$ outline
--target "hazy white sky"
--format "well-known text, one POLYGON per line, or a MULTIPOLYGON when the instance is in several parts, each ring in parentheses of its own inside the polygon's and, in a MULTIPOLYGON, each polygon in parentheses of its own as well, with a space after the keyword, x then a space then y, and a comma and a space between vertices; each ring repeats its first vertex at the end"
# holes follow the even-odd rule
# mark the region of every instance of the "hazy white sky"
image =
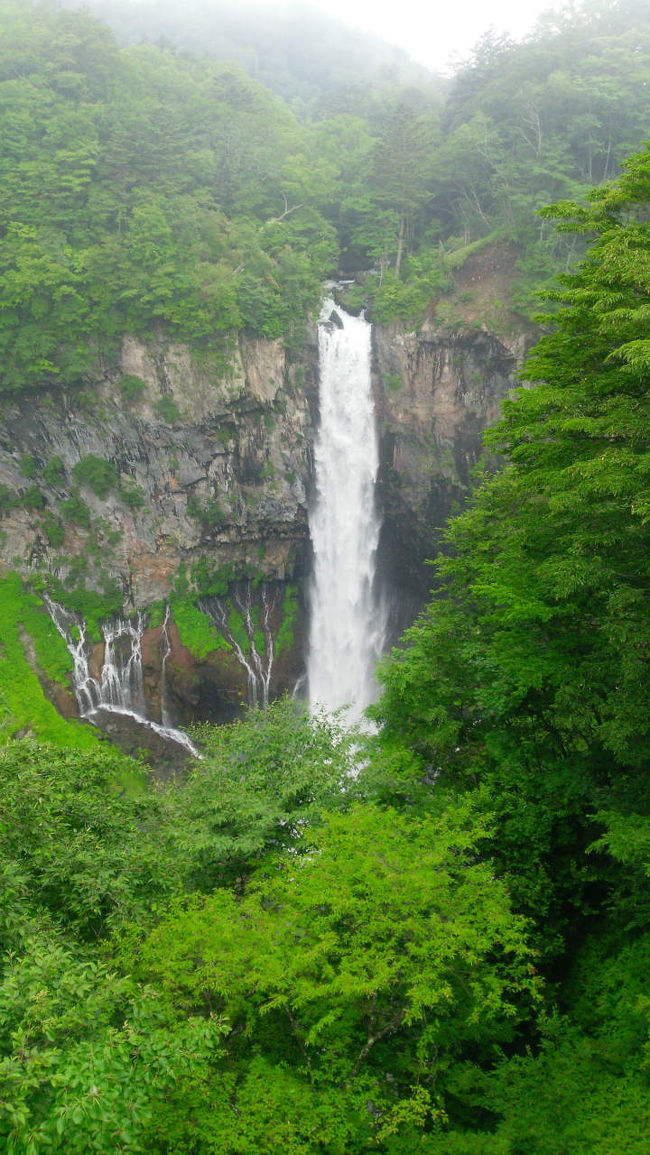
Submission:
MULTIPOLYGON (((540 13, 566 6, 562 0, 419 0, 301 0, 323 10, 351 25, 368 30, 408 51, 414 58, 430 67, 440 70, 451 62, 466 58, 479 37, 492 26, 498 32, 508 32, 515 40, 531 28, 540 13)), ((270 4, 282 0, 267 0, 270 4)))

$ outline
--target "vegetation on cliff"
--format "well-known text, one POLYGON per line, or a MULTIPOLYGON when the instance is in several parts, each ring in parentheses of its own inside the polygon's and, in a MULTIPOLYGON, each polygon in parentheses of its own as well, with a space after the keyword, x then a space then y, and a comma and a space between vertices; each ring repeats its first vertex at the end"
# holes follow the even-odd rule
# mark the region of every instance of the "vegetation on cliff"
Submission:
POLYGON ((450 555, 438 564, 445 586, 385 666, 376 737, 344 735, 334 722, 307 718, 283 701, 232 727, 201 731, 205 757, 182 783, 119 790, 126 761, 109 750, 42 746, 25 737, 0 748, 0 873, 0 1138, 9 1155, 124 1151, 180 1155, 313 1155, 413 1155, 645 1155, 650 1122, 648 966, 650 962, 648 747, 648 525, 650 329, 648 307, 650 149, 644 150, 611 188, 560 209, 562 227, 592 237, 587 259, 558 290, 556 321, 528 360, 527 377, 543 383, 520 391, 488 438, 509 464, 479 487, 471 508, 449 527, 450 555))
MULTIPOLYGON (((641 140, 646 129, 643 79, 650 63, 650 26, 641 4, 626 0, 541 25, 522 46, 487 40, 454 79, 443 103, 440 87, 428 83, 351 85, 324 94, 304 120, 236 66, 145 43, 121 50, 108 29, 86 13, 1 0, 0 111, 3 144, 0 162, 0 387, 4 392, 80 382, 99 363, 112 365, 121 334, 151 335, 163 329, 219 368, 228 352, 228 334, 239 329, 295 342, 317 304, 323 279, 338 268, 375 270, 365 286, 378 318, 420 319, 430 302, 453 285, 452 273, 477 242, 516 244, 520 265, 510 304, 527 315, 539 284, 573 259, 575 247, 533 215, 548 200, 582 196, 591 184, 615 176, 617 165, 641 140)), ((150 38, 159 37, 154 8, 147 11, 150 38)))

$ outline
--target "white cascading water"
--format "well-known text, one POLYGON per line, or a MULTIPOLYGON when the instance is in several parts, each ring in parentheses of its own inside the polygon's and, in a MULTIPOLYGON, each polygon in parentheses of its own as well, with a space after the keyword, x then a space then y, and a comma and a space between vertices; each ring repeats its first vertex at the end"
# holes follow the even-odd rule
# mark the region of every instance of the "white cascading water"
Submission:
POLYGON ((171 653, 172 648, 168 630, 170 615, 170 608, 168 604, 165 608, 165 614, 162 626, 161 637, 161 721, 164 727, 169 727, 171 724, 171 717, 168 702, 168 698, 166 669, 167 661, 171 653))
POLYGON ((357 721, 376 695, 374 667, 382 651, 385 629, 384 615, 374 597, 375 562, 381 522, 376 509, 375 488, 379 459, 371 376, 371 325, 362 317, 349 316, 329 298, 324 303, 319 325, 320 426, 315 445, 316 500, 309 521, 314 556, 309 643, 307 666, 311 708, 321 706, 331 711, 347 705, 350 721, 357 721))
POLYGON ((260 653, 256 640, 256 625, 253 615, 253 607, 250 585, 245 594, 238 592, 233 595, 232 604, 241 617, 248 641, 247 654, 237 640, 229 622, 228 604, 219 598, 199 602, 199 609, 210 617, 217 628, 232 647, 234 655, 247 674, 249 707, 256 708, 261 705, 265 711, 268 706, 271 676, 273 671, 274 647, 271 625, 271 616, 274 606, 274 599, 265 586, 261 587, 262 613, 260 626, 264 642, 264 651, 260 653))
POLYGON ((44 600, 52 621, 65 641, 74 663, 73 682, 81 717, 91 720, 98 710, 124 715, 152 730, 164 739, 178 743, 195 755, 199 753, 187 734, 165 723, 163 705, 163 725, 146 718, 142 661, 142 638, 145 627, 144 618, 139 613, 135 624, 122 619, 103 624, 102 629, 104 640, 104 656, 100 679, 94 678, 90 671, 86 626, 84 621, 55 602, 46 594, 44 600))

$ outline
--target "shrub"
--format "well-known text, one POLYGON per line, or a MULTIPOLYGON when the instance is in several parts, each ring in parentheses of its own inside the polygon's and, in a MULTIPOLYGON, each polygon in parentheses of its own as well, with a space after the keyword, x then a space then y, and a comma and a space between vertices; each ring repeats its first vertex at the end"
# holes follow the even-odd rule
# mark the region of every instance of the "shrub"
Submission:
POLYGON ((0 517, 1 517, 12 509, 19 503, 16 495, 11 489, 0 483, 0 517))
POLYGON ((176 403, 170 395, 164 395, 160 400, 155 403, 154 408, 156 412, 165 422, 172 423, 180 418, 180 412, 176 403))
POLYGON ((63 461, 59 456, 53 456, 45 465, 42 472, 43 479, 49 486, 56 486, 64 479, 65 473, 63 461))
POLYGON ((77 494, 73 494, 72 496, 61 503, 61 510, 65 520, 68 524, 73 522, 86 528, 90 528, 90 511, 87 505, 77 494))
POLYGON ((127 402, 136 401, 140 398, 146 387, 146 382, 136 375, 124 375, 117 381, 117 387, 122 396, 123 400, 127 402))
POLYGON ((118 474, 116 468, 111 462, 93 455, 83 457, 73 468, 72 473, 76 480, 87 486, 101 499, 105 498, 111 489, 117 486, 118 480, 118 474))
POLYGON ((21 499, 24 508, 31 510, 35 510, 42 509, 45 504, 45 499, 38 486, 32 485, 22 494, 21 499))
POLYGON ((56 548, 60 548, 63 544, 65 539, 65 533, 63 527, 59 521, 55 518, 51 512, 47 511, 42 516, 41 524, 50 545, 56 548))
POLYGON ((34 477, 36 470, 36 465, 33 457, 29 454, 21 454, 19 465, 21 475, 26 478, 30 479, 34 477))
POLYGON ((120 497, 122 501, 128 508, 133 510, 141 508, 144 504, 145 499, 144 494, 141 488, 132 483, 121 486, 120 491, 120 497))

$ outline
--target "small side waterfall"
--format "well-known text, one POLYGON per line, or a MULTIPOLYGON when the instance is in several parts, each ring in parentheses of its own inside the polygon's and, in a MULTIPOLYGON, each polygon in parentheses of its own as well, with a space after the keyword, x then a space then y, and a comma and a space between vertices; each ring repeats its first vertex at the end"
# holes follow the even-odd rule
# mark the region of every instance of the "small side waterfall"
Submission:
POLYGON ((271 623, 271 615, 274 609, 274 598, 264 585, 261 591, 262 610, 259 625, 255 620, 250 584, 245 593, 234 593, 231 605, 219 597, 199 602, 200 610, 209 616, 217 628, 230 645, 236 658, 247 674, 249 707, 254 708, 261 706, 266 709, 269 703, 269 693, 274 661, 274 647, 271 623), (233 609, 240 629, 237 629, 232 614, 233 609))
MULTIPOLYGON (((121 618, 101 626, 104 639, 104 656, 100 678, 92 676, 89 662, 90 650, 85 622, 75 614, 65 609, 45 594, 44 601, 54 624, 66 643, 74 662, 73 683, 81 717, 91 720, 99 710, 124 715, 152 730, 164 739, 178 743, 196 756, 198 751, 187 734, 166 724, 164 698, 163 703, 163 725, 158 724, 146 717, 142 660, 142 639, 146 622, 140 613, 134 624, 121 618)), ((164 689, 164 663, 170 651, 170 646, 163 657, 163 693, 164 689)), ((162 636, 170 642, 165 629, 162 636)), ((165 628, 168 621, 168 611, 165 619, 165 628)))
POLYGON ((144 693, 142 662, 142 638, 145 626, 142 615, 138 614, 135 626, 128 621, 118 619, 103 626, 105 649, 101 678, 100 695, 100 704, 123 710, 129 709, 144 716, 146 712, 144 693))
POLYGON ((168 659, 172 649, 168 631, 169 620, 170 616, 170 608, 168 604, 165 608, 165 614, 162 626, 161 639, 161 721, 163 726, 169 727, 171 723, 171 717, 168 704, 168 695, 166 675, 166 667, 168 659))
POLYGON ((374 495, 379 458, 371 378, 371 325, 362 317, 349 316, 329 298, 324 303, 319 328, 320 395, 320 426, 315 446, 316 501, 309 518, 314 555, 314 570, 311 591, 311 616, 307 667, 310 704, 325 706, 329 711, 347 705, 354 721, 375 698, 374 667, 384 644, 384 616, 374 598, 375 559, 381 526, 374 495))

